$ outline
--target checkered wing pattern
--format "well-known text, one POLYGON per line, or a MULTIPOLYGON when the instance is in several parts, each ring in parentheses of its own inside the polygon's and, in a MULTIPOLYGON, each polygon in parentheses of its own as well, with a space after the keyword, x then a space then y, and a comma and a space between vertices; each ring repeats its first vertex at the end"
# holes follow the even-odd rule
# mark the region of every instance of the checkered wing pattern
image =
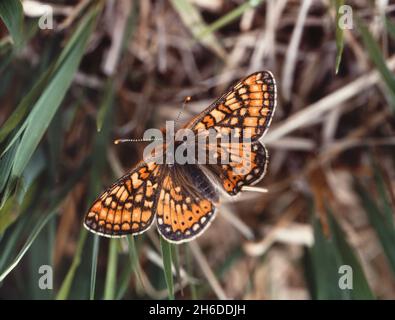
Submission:
POLYGON ((144 232, 151 226, 154 219, 156 204, 156 198, 159 181, 160 167, 153 162, 148 163, 141 163, 129 173, 122 177, 106 190, 101 195, 93 204, 86 215, 84 222, 85 227, 89 230, 100 235, 110 237, 116 237, 129 234, 136 234, 144 232))
POLYGON ((262 179, 266 171, 268 156, 265 148, 259 141, 268 128, 272 119, 276 104, 276 85, 273 75, 267 71, 255 73, 240 81, 206 110, 189 123, 186 127, 193 130, 199 135, 204 135, 213 130, 218 137, 228 137, 228 141, 215 144, 205 143, 203 147, 217 159, 217 164, 210 164, 206 166, 219 181, 225 191, 230 195, 235 195, 241 191, 243 186, 256 184, 262 179), (227 156, 227 161, 222 160, 227 156))
POLYGON ((205 174, 196 166, 192 165, 185 166, 175 165, 165 175, 158 199, 157 208, 157 224, 160 234, 168 241, 177 243, 189 241, 199 235, 207 228, 214 218, 216 210, 216 205, 218 201, 218 194, 211 182, 207 178, 205 174))

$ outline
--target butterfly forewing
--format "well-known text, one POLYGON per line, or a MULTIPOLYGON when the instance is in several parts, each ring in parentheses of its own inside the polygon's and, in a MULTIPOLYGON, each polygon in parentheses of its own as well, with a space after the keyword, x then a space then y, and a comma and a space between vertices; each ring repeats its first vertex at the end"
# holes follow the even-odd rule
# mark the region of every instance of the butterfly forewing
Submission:
POLYGON ((267 71, 261 71, 253 74, 234 85, 231 89, 215 102, 210 107, 195 118, 188 126, 188 127, 198 133, 212 128, 222 135, 239 134, 241 138, 246 132, 252 140, 257 140, 263 135, 269 126, 276 106, 276 85, 273 75, 267 71))
POLYGON ((141 163, 129 173, 122 177, 105 191, 101 195, 94 203, 89 210, 85 218, 84 224, 88 230, 104 236, 115 237, 130 234, 137 234, 145 231, 153 224, 156 207, 156 198, 159 180, 160 167, 151 161, 149 164, 141 163))

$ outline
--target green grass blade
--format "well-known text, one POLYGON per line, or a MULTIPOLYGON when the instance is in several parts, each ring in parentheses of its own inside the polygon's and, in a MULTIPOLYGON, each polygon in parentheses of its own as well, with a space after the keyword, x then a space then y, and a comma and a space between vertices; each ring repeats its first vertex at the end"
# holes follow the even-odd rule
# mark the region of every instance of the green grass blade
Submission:
POLYGON ((46 265, 53 266, 52 256, 52 252, 51 250, 53 242, 50 241, 52 237, 51 233, 54 231, 52 227, 54 224, 56 217, 53 217, 40 233, 37 238, 34 242, 29 250, 25 260, 29 267, 26 271, 28 275, 26 283, 27 290, 30 298, 34 300, 48 300, 53 299, 54 290, 43 290, 38 286, 37 281, 37 273, 39 269, 42 265, 46 265))
POLYGON ((383 177, 377 164, 378 163, 373 163, 374 175, 375 182, 379 196, 378 200, 380 200, 381 205, 380 207, 382 210, 389 227, 392 227, 395 231, 395 226, 392 207, 391 202, 387 193, 387 188, 383 177))
MULTIPOLYGON (((18 224, 16 224, 9 236, 5 245, 1 247, 0 264, 0 270, 3 270, 8 260, 11 255, 16 249, 17 244, 21 237, 26 224, 29 222, 29 216, 26 215, 20 219, 18 224)), ((4 241, 3 238, 0 240, 4 241)))
MULTIPOLYGON (((192 254, 189 248, 189 246, 185 245, 183 245, 185 249, 186 259, 186 266, 187 274, 191 276, 194 274, 194 266, 193 261, 192 254)), ((189 285, 191 297, 192 300, 197 300, 198 298, 197 289, 195 284, 193 281, 189 281, 189 285)))
POLYGON ((169 296, 168 295, 169 300, 174 300, 174 288, 173 284, 172 263, 172 244, 168 242, 162 237, 160 237, 160 241, 161 247, 165 278, 169 296))
POLYGON ((0 193, 2 192, 8 180, 12 166, 12 161, 15 155, 16 149, 16 145, 13 145, 8 152, 5 153, 3 157, 0 158, 0 193))
POLYGON ((134 273, 139 285, 144 289, 141 273, 141 267, 139 263, 139 256, 136 244, 135 237, 133 236, 127 236, 129 252, 128 256, 129 264, 128 268, 126 268, 121 276, 120 286, 116 295, 116 299, 118 300, 122 299, 126 292, 130 283, 131 277, 133 272, 134 273))
POLYGON ((315 240, 313 247, 308 252, 308 265, 306 271, 306 277, 310 284, 312 291, 313 298, 326 300, 331 299, 374 299, 374 296, 368 284, 362 268, 352 249, 347 242, 343 233, 328 209, 328 215, 330 230, 330 237, 326 238, 322 229, 320 221, 316 217, 313 221, 314 238, 315 240), (353 284, 353 289, 341 289, 339 285, 339 281, 343 274, 339 273, 340 267, 345 265, 350 266, 353 272, 352 277, 353 284))
POLYGON ((23 172, 21 182, 18 186, 17 191, 17 199, 19 204, 21 204, 28 190, 36 178, 44 171, 46 164, 46 159, 42 148, 38 148, 33 155, 30 162, 28 163, 27 170, 23 172))
POLYGON ((78 242, 77 248, 71 266, 68 271, 66 276, 57 294, 56 299, 57 300, 65 300, 68 298, 71 286, 77 269, 81 262, 81 254, 84 247, 87 236, 88 233, 86 229, 82 229, 80 235, 78 242))
POLYGON ((226 53, 224 49, 220 44, 220 42, 216 36, 211 32, 208 33, 203 36, 199 36, 203 30, 207 30, 209 28, 204 21, 199 10, 190 1, 184 0, 171 0, 172 5, 176 11, 180 16, 182 20, 185 25, 196 39, 201 42, 201 44, 211 50, 221 58, 223 59, 226 57, 226 53))
POLYGON ((6 200, 0 209, 0 234, 3 234, 8 227, 14 222, 16 218, 19 214, 19 209, 17 204, 16 197, 17 196, 13 195, 6 200))
POLYGON ((15 193, 10 196, 7 200, 5 200, 9 193, 8 191, 5 192, 4 201, 4 206, 0 206, 0 234, 6 230, 32 202, 37 189, 37 184, 35 183, 42 172, 44 171, 46 162, 42 149, 39 147, 33 156, 22 176, 21 183, 19 184, 15 193))
POLYGON ((18 49, 21 45, 23 41, 23 10, 21 2, 18 0, 0 0, 0 16, 10 33, 14 43, 15 47, 18 49))
MULTIPOLYGON (((17 126, 27 113, 30 108, 36 101, 39 98, 48 82, 63 64, 65 59, 69 56, 74 49, 80 38, 81 33, 87 26, 87 18, 89 23, 90 15, 96 16, 97 12, 93 11, 80 25, 74 33, 61 53, 56 61, 50 65, 47 69, 38 79, 32 88, 23 98, 12 114, 2 126, 0 129, 0 143, 3 142, 10 132, 17 126)), ((7 147, 3 153, 8 150, 8 149, 23 132, 27 124, 26 120, 23 126, 18 131, 14 138, 7 146, 7 147)))
POLYGON ((133 268, 130 260, 129 258, 126 264, 126 265, 120 273, 119 276, 119 286, 117 287, 117 291, 115 295, 115 300, 122 300, 127 292, 130 284, 133 273, 133 268))
POLYGON ((338 269, 337 267, 340 263, 340 258, 336 251, 335 245, 332 239, 326 239, 318 219, 314 219, 313 224, 312 222, 314 233, 314 245, 309 251, 309 259, 311 263, 311 267, 309 269, 313 274, 307 276, 311 276, 314 280, 314 290, 315 296, 312 298, 319 299, 342 299, 346 298, 338 287, 338 269))
POLYGON ((94 235, 93 247, 92 252, 92 266, 91 270, 90 289, 90 300, 94 300, 96 283, 97 266, 99 249, 100 239, 99 235, 94 235))
POLYGON ((172 251, 172 260, 175 270, 176 277, 177 281, 177 283, 181 289, 181 293, 183 294, 182 290, 181 268, 179 256, 180 256, 179 250, 179 246, 173 246, 172 251))
POLYGON ((0 274, 0 282, 4 280, 5 278, 18 264, 29 249, 32 244, 38 235, 44 227, 49 221, 57 212, 57 209, 54 209, 47 214, 44 219, 40 220, 34 227, 32 232, 30 235, 22 248, 11 264, 0 274))
POLYGON ((201 39, 218 30, 227 25, 238 18, 239 17, 247 10, 258 6, 262 4, 264 0, 251 0, 243 3, 233 10, 220 18, 205 28, 197 35, 198 39, 201 39))
MULTIPOLYGON (((37 100, 45 86, 53 70, 53 66, 47 69, 47 71, 42 74, 32 88, 23 98, 9 118, 5 122, 0 129, 0 143, 2 143, 5 139, 17 126, 20 123, 27 113, 32 104, 37 100)), ((24 128, 19 129, 17 134, 15 134, 13 140, 9 143, 8 143, 7 147, 3 152, 3 154, 14 144, 17 139, 22 133, 26 126, 26 122, 23 127, 24 128)))
POLYGON ((395 40, 395 24, 387 17, 385 17, 385 24, 390 36, 391 36, 392 39, 395 40))
POLYGON ((105 281, 104 298, 106 300, 113 300, 115 296, 116 288, 117 261, 118 257, 117 249, 118 247, 118 240, 116 239, 110 239, 109 252, 107 266, 107 272, 105 281))
POLYGON ((110 77, 107 81, 104 91, 104 92, 101 105, 100 105, 96 121, 97 131, 100 132, 102 128, 103 124, 104 121, 108 113, 108 112, 112 105, 114 100, 114 80, 110 77))
POLYGON ((395 110, 395 76, 387 66, 382 54, 380 47, 375 40, 369 30, 359 18, 356 19, 358 28, 362 37, 362 39, 371 59, 375 65, 379 72, 384 82, 388 88, 388 92, 390 96, 392 108, 395 110))
POLYGON ((335 243, 340 254, 343 265, 348 265, 352 267, 353 273, 353 289, 349 290, 349 295, 351 299, 361 300, 362 299, 367 300, 376 299, 370 288, 366 278, 363 270, 353 250, 349 245, 345 239, 345 235, 335 220, 330 212, 328 212, 329 220, 335 243))
POLYGON ((142 287, 143 283, 141 275, 141 267, 139 261, 139 255, 137 250, 136 243, 134 236, 129 236, 131 237, 127 237, 128 241, 129 253, 129 257, 133 271, 134 271, 139 282, 142 287))
POLYGON ((335 0, 336 18, 336 44, 337 50, 335 68, 335 73, 337 74, 339 70, 340 65, 343 51, 344 47, 344 32, 343 28, 340 27, 339 22, 339 21, 341 17, 340 13, 340 9, 344 4, 344 0, 335 0))
POLYGON ((89 161, 85 161, 80 167, 64 185, 60 190, 55 196, 51 196, 51 200, 52 204, 50 208, 47 212, 41 213, 40 209, 40 219, 33 223, 29 222, 29 229, 32 230, 24 244, 16 256, 6 269, 0 273, 0 282, 15 268, 29 249, 39 233, 41 232, 44 227, 58 211, 58 207, 59 207, 64 198, 80 179, 83 173, 86 172, 87 162, 89 161))
MULTIPOLYGON (((78 40, 65 58, 62 64, 59 68, 49 84, 33 108, 26 121, 27 124, 22 136, 20 143, 16 152, 15 159, 10 176, 18 178, 26 166, 36 148, 49 125, 54 115, 61 103, 69 87, 83 55, 87 42, 92 30, 96 15, 96 10, 81 23, 77 31, 78 35, 78 40)), ((64 57, 61 53, 60 60, 64 57)), ((69 50, 69 44, 66 49, 69 50)))
POLYGON ((371 224, 377 235, 389 262, 389 264, 395 276, 395 252, 394 248, 395 238, 395 231, 393 221, 386 218, 387 217, 380 209, 380 208, 371 195, 359 182, 355 182, 355 188, 358 194, 363 207, 366 213, 371 224))

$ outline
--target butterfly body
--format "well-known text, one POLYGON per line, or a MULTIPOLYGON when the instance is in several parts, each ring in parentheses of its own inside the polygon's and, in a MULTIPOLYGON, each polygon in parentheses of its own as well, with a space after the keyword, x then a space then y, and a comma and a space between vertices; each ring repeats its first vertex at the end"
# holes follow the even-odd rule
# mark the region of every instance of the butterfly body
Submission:
POLYGON ((274 78, 269 71, 255 73, 240 81, 209 107, 183 127, 184 132, 178 132, 168 141, 159 143, 159 147, 152 152, 150 157, 141 162, 133 169, 102 193, 89 210, 83 223, 87 229, 103 236, 116 237, 145 232, 156 220, 159 233, 168 241, 178 243, 192 240, 206 229, 215 217, 221 193, 233 196, 239 194, 243 187, 255 184, 261 180, 265 174, 268 160, 267 151, 259 140, 268 128, 274 112, 276 100, 276 90, 274 78), (192 155, 188 158, 180 157, 188 147, 192 155), (192 139, 186 139, 185 130, 193 134, 192 139))

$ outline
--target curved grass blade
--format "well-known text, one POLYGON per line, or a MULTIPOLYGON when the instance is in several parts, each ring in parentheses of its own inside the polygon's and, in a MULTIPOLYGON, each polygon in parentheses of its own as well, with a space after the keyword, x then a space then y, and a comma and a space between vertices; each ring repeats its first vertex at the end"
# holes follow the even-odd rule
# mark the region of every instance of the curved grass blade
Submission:
POLYGON ((67 274, 56 296, 56 300, 64 300, 68 297, 73 280, 77 269, 80 264, 81 260, 81 254, 84 247, 88 232, 86 229, 82 229, 80 235, 75 255, 74 256, 71 266, 69 269, 67 274))
POLYGON ((57 212, 57 208, 48 213, 45 218, 38 222, 22 248, 11 264, 0 274, 0 282, 4 280, 5 278, 18 264, 29 249, 32 244, 38 235, 44 227, 57 212))
MULTIPOLYGON (((32 88, 23 98, 9 118, 5 122, 0 129, 0 143, 4 141, 7 136, 13 131, 22 120, 24 118, 32 104, 37 100, 45 86, 50 76, 53 71, 54 65, 47 70, 47 71, 43 73, 35 84, 32 88)), ((7 144, 7 148, 4 150, 1 156, 3 156, 6 151, 12 146, 22 133, 27 123, 25 123, 24 127, 19 129, 17 133, 14 136, 10 143, 7 144)))
POLYGON ((17 49, 19 49, 23 41, 23 10, 21 2, 18 0, 0 0, 0 16, 10 33, 14 44, 17 49))
POLYGON ((44 134, 63 99, 69 87, 81 60, 87 44, 88 39, 91 34, 97 13, 97 10, 92 10, 90 14, 81 22, 74 35, 60 56, 61 64, 43 93, 35 104, 26 121, 20 143, 17 149, 11 173, 11 178, 19 178, 44 134))
POLYGON ((127 237, 129 252, 128 257, 129 261, 129 265, 124 271, 121 276, 120 285, 118 291, 116 295, 116 299, 118 300, 122 299, 126 292, 128 288, 130 281, 132 273, 134 273, 138 282, 143 289, 144 285, 142 280, 141 271, 141 267, 139 263, 139 257, 135 239, 134 236, 129 236, 127 237))
POLYGON ((388 89, 388 93, 390 97, 391 101, 391 106, 395 111, 395 76, 387 66, 379 46, 368 29, 361 20, 361 19, 357 17, 356 22, 361 35, 362 39, 371 59, 375 65, 388 89))
POLYGON ((58 208, 64 198, 68 193, 80 179, 83 174, 86 170, 87 165, 88 161, 85 161, 76 172, 65 184, 61 190, 56 195, 52 197, 52 205, 47 213, 41 214, 40 212, 40 217, 45 216, 36 222, 31 224, 30 228, 32 231, 25 242, 23 246, 13 260, 9 265, 4 271, 0 273, 0 282, 16 267, 21 260, 45 225, 49 222, 54 215, 58 212, 58 208))
POLYGON ((174 287, 173 283, 172 264, 172 244, 168 242, 160 236, 160 240, 162 255, 164 270, 165 279, 168 291, 168 296, 169 300, 174 300, 174 287))
POLYGON ((233 10, 220 18, 202 30, 197 36, 198 39, 201 39, 218 30, 227 25, 239 17, 246 11, 249 9, 257 7, 263 3, 263 0, 250 0, 243 3, 233 10))
MULTIPOLYGON (((26 225, 30 220, 30 216, 26 215, 20 219, 18 224, 15 224, 15 226, 7 239, 7 241, 5 245, 1 247, 0 266, 0 270, 4 270, 3 269, 12 253, 12 252, 16 250, 16 248, 17 244, 21 237, 24 229, 26 225)), ((0 239, 4 242, 4 237, 0 239)))
POLYGON ((190 1, 184 0, 171 0, 171 4, 180 16, 182 20, 185 25, 190 31, 195 38, 200 41, 202 45, 208 48, 220 57, 220 58, 225 59, 226 57, 226 53, 224 49, 215 35, 211 32, 206 33, 205 36, 200 36, 203 30, 207 30, 208 28, 203 19, 199 11, 190 1))
POLYGON ((40 147, 35 153, 27 168, 24 172, 21 179, 22 183, 20 183, 15 193, 8 198, 9 192, 5 192, 4 199, 4 206, 0 206, 0 234, 4 232, 19 216, 25 209, 30 206, 33 200, 36 195, 36 191, 38 187, 38 178, 44 170, 46 162, 44 156, 43 151, 40 147))

